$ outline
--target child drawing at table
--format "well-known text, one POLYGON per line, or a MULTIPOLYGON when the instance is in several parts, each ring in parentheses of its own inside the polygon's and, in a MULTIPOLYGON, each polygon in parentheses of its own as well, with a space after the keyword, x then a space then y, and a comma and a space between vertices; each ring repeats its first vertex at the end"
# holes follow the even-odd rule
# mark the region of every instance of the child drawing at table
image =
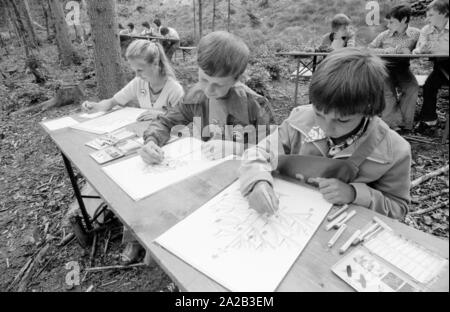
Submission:
POLYGON ((126 57, 130 66, 136 74, 136 77, 132 80, 121 90, 115 94, 112 98, 103 100, 97 103, 88 101, 82 103, 82 107, 86 110, 91 111, 108 111, 117 105, 124 106, 133 104, 137 101, 141 108, 148 109, 137 120, 142 121, 155 119, 160 114, 165 113, 168 109, 176 106, 182 99, 184 95, 183 88, 176 79, 172 68, 160 44, 146 40, 134 40, 128 47, 126 53, 126 57))
POLYGON ((317 52, 330 52, 337 49, 355 46, 355 33, 350 29, 351 22, 350 18, 345 15, 341 13, 334 16, 331 22, 331 26, 332 32, 328 33, 323 36, 321 45, 318 47, 317 52))
MULTIPOLYGON (((321 62, 313 75, 309 88, 309 95, 312 105, 303 105, 294 109, 287 120, 280 125, 277 131, 254 147, 250 148, 244 153, 240 173, 241 193, 248 198, 250 207, 262 213, 271 213, 278 209, 278 200, 274 192, 271 172, 277 168, 278 155, 287 154, 313 156, 338 159, 344 159, 357 170, 352 181, 343 182, 337 177, 332 178, 310 177, 309 182, 317 182, 319 190, 327 201, 334 204, 356 204, 393 218, 403 218, 407 212, 409 199, 411 154, 410 145, 399 135, 388 127, 378 116, 385 104, 383 90, 384 80, 387 75, 384 63, 380 58, 368 52, 353 47, 332 52, 321 62)), ((317 172, 325 169, 317 167, 317 172)))
MULTIPOLYGON (((408 58, 386 58, 389 77, 386 81, 385 91, 386 97, 386 107, 382 114, 382 118, 392 129, 408 131, 412 130, 414 118, 415 108, 418 97, 419 86, 415 77, 410 68, 410 63, 408 58), (401 94, 398 100, 396 88, 401 89, 401 94)), ((386 15, 387 25, 387 30, 381 33, 369 44, 369 48, 376 53, 387 54, 410 54, 418 41, 420 30, 409 25, 412 12, 410 4, 400 4, 391 8, 386 15)))
MULTIPOLYGON (((265 98, 257 94, 239 81, 240 76, 244 73, 249 59, 249 49, 241 39, 227 32, 219 31, 208 34, 200 40, 198 48, 198 71, 199 81, 189 92, 183 102, 169 110, 166 115, 159 115, 157 119, 152 121, 144 134, 145 146, 140 150, 140 154, 144 161, 150 164, 160 164, 164 159, 164 155, 160 147, 166 144, 169 139, 172 128, 181 125, 187 125, 193 121, 195 117, 200 117, 203 126, 212 125, 204 132, 205 136, 201 139, 209 140, 203 147, 205 155, 210 159, 215 159, 227 156, 225 152, 233 152, 240 155, 243 151, 244 145, 238 140, 223 140, 225 134, 216 130, 227 124, 232 126, 261 125, 269 125, 270 119, 269 113, 265 110, 269 104, 265 98)), ((143 248, 139 245, 137 241, 133 241, 129 231, 124 231, 124 239, 129 241, 122 257, 123 262, 128 263, 134 262, 143 248)))
MULTIPOLYGON (((435 0, 428 5, 427 12, 427 18, 429 23, 421 29, 419 39, 416 47, 413 51, 414 54, 449 54, 449 0, 435 0)), ((428 77, 423 87, 423 92, 424 102, 419 117, 420 121, 419 125, 424 131, 428 127, 432 127, 437 125, 437 116, 436 109, 437 95, 439 90, 444 84, 448 85, 449 79, 449 60, 448 57, 445 59, 435 59, 432 73, 428 77)))
POLYGON ((266 125, 267 130, 272 117, 272 112, 267 99, 261 96, 239 81, 247 66, 249 59, 249 49, 242 39, 230 33, 222 31, 216 31, 205 36, 199 41, 197 61, 199 67, 198 73, 199 82, 192 87, 182 103, 171 110, 165 115, 152 122, 144 133, 145 145, 140 153, 144 161, 150 164, 156 164, 162 162, 164 155, 160 147, 166 144, 170 136, 171 129, 180 125, 187 125, 194 121, 194 117, 199 117, 202 125, 202 137, 204 141, 210 140, 202 146, 206 156, 211 160, 228 156, 230 152, 238 155, 242 154, 245 144, 245 140, 235 140, 233 135, 228 136, 220 130, 227 126, 251 126, 266 125))

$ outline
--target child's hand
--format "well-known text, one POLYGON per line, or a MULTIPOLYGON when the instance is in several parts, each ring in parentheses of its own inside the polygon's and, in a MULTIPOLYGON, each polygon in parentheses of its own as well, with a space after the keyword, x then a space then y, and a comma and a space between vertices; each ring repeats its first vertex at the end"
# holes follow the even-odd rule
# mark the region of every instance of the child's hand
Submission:
POLYGON ((311 178, 307 181, 311 182, 315 182, 319 184, 319 190, 327 201, 333 204, 338 204, 340 205, 352 203, 355 199, 356 195, 355 189, 350 185, 339 180, 334 178, 329 179, 323 178, 311 178))
POLYGON ((143 146, 138 152, 144 161, 145 162, 149 164, 158 164, 162 162, 164 158, 164 151, 152 141, 150 141, 150 142, 143 146))
POLYGON ((103 100, 99 102, 95 102, 87 101, 83 102, 82 105, 83 110, 90 112, 107 111, 108 111, 112 108, 110 100, 103 100))
POLYGON ((258 181, 255 185, 252 191, 248 196, 249 206, 256 211, 261 214, 267 214, 271 215, 277 211, 279 205, 279 201, 271 185, 266 181, 258 181))
POLYGON ((397 52, 399 54, 410 54, 411 52, 409 49, 404 47, 405 48, 398 49, 397 52))
POLYGON ((210 160, 214 160, 224 158, 228 156, 233 154, 240 155, 242 154, 244 148, 242 143, 225 140, 210 140, 202 145, 202 152, 205 157, 210 160))
POLYGON ((156 119, 160 112, 150 111, 146 111, 144 112, 138 116, 137 121, 148 121, 156 119))

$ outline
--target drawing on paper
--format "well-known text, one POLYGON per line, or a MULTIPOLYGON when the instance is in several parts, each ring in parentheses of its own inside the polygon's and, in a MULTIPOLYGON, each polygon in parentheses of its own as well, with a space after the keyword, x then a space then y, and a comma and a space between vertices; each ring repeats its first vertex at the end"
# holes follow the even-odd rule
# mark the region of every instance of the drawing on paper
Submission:
POLYGON ((189 162, 183 159, 179 159, 171 157, 172 156, 168 156, 159 164, 153 165, 149 165, 145 163, 142 163, 142 170, 144 174, 151 174, 162 173, 170 171, 177 170, 188 165, 190 163, 189 162))
MULTIPOLYGON (((303 211, 281 204, 277 212, 271 216, 263 219, 256 210, 245 208, 245 212, 241 207, 248 207, 247 200, 238 193, 228 193, 223 196, 222 201, 212 208, 218 217, 213 221, 217 226, 217 231, 214 235, 218 238, 228 239, 229 243, 215 252, 211 257, 216 258, 232 249, 274 249, 281 246, 289 248, 297 248, 301 247, 301 237, 307 237, 312 235, 314 231, 313 208, 303 211)), ((277 193, 280 203, 284 203, 283 197, 290 195, 277 193)))
POLYGON ((227 158, 211 161, 202 158, 196 154, 201 152, 201 141, 193 138, 187 138, 181 139, 163 147, 164 155, 164 159, 162 163, 157 165, 150 165, 145 163, 140 156, 135 156, 105 167, 103 169, 107 175, 129 195, 134 200, 139 200, 156 192, 164 188, 215 166, 229 159, 227 158))
POLYGON ((156 242, 183 260, 230 290, 235 291, 274 291, 291 267, 329 211, 331 205, 323 199, 320 193, 311 189, 279 179, 274 179, 274 188, 280 202, 278 212, 271 216, 264 216, 249 208, 248 201, 240 194, 238 181, 234 183, 199 209, 157 238, 156 242))

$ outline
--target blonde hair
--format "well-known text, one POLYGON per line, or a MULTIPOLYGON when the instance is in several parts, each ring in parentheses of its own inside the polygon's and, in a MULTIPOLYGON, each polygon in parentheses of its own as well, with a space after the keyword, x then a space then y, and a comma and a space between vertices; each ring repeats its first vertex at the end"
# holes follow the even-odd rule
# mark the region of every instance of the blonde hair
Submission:
POLYGON ((164 77, 168 76, 174 78, 176 78, 174 71, 168 60, 166 56, 163 48, 161 44, 146 40, 142 39, 138 39, 130 43, 126 51, 125 57, 129 60, 138 58, 143 59, 149 64, 158 64, 160 71, 160 75, 164 77))

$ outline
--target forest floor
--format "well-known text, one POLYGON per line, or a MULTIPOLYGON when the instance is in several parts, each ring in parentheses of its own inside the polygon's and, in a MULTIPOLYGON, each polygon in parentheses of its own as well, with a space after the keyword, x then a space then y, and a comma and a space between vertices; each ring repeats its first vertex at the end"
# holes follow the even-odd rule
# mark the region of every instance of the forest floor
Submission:
MULTIPOLYGON (((55 58, 57 48, 45 42, 39 53, 49 78, 47 83, 40 85, 33 82, 33 76, 25 71, 23 52, 20 47, 9 46, 9 55, 0 49, 0 156, 0 291, 18 291, 19 285, 14 280, 21 270, 47 243, 49 248, 38 267, 33 270, 30 278, 24 289, 30 291, 174 291, 178 290, 167 275, 154 263, 147 267, 86 273, 85 268, 96 266, 119 265, 119 255, 122 250, 120 230, 113 233, 107 249, 104 253, 106 233, 100 233, 98 253, 91 264, 88 249, 84 249, 74 240, 63 246, 58 246, 63 237, 68 234, 64 225, 64 219, 70 203, 74 201, 74 195, 59 152, 56 146, 40 127, 39 122, 79 112, 81 107, 75 104, 40 112, 33 112, 14 115, 14 111, 46 100, 52 97, 58 85, 70 83, 79 84, 88 98, 95 98, 95 77, 91 60, 85 60, 82 65, 61 69, 55 58), (73 288, 66 285, 66 277, 70 270, 68 266, 74 260, 81 268, 81 286, 73 288)), ((449 155, 448 144, 440 144, 440 131, 424 138, 427 143, 411 141, 413 160, 411 178, 414 179, 448 164, 449 155)), ((448 193, 411 204, 411 210, 427 208, 445 201, 447 205, 428 213, 416 216, 408 215, 402 222, 420 230, 445 239, 449 237, 448 193)), ((267 94, 271 98, 278 123, 287 117, 293 106, 293 82, 287 79, 281 79, 270 84, 267 94)), ((422 183, 411 191, 414 197, 426 195, 442 189, 448 190, 448 173, 422 183)), ((187 87, 197 78, 193 57, 184 62, 179 55, 175 61, 176 71, 182 83, 187 87)), ((448 89, 441 93, 438 105, 442 124, 448 109, 448 89)), ((299 103, 308 103, 307 88, 308 80, 301 82, 299 89, 299 103)), ((80 182, 84 178, 77 173, 80 182)))

